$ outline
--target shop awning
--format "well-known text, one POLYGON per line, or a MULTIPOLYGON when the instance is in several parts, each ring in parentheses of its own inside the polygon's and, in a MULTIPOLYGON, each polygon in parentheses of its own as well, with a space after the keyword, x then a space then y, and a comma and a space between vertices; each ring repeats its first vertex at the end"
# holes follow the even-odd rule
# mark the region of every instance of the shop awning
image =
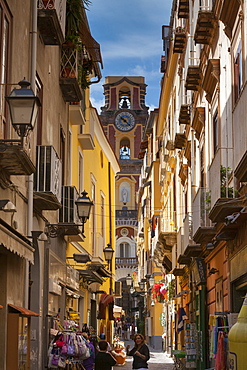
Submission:
POLYGON ((100 302, 99 303, 103 305, 105 307, 109 305, 109 303, 114 302, 114 297, 113 295, 103 294, 102 293, 100 300, 100 302))
POLYGON ((66 293, 67 295, 77 299, 81 298, 79 297, 81 296, 77 293, 67 288, 66 289, 66 293))
POLYGON ((112 276, 112 273, 105 268, 103 264, 91 264, 86 267, 88 268, 86 269, 91 270, 95 272, 102 277, 108 278, 112 276))
POLYGON ((94 282, 102 284, 105 280, 98 274, 97 273, 97 272, 89 270, 82 270, 76 269, 79 271, 80 275, 80 277, 84 280, 89 284, 94 283, 94 282))
POLYGON ((29 316, 34 316, 38 317, 40 316, 39 314, 29 310, 30 309, 28 309, 11 304, 8 304, 9 308, 9 311, 13 313, 18 313, 22 316, 31 317, 29 316))
POLYGON ((33 264, 34 262, 34 249, 32 246, 30 241, 21 234, 14 229, 2 219, 0 219, 0 239, 1 241, 0 245, 4 247, 10 251, 26 259, 31 263, 33 264))

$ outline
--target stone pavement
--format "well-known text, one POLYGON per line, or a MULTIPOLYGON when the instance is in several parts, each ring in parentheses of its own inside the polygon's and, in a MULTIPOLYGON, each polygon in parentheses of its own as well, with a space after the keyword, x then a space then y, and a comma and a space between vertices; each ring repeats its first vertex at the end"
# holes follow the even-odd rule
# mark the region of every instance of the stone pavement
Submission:
MULTIPOLYGON (((150 370, 173 370, 174 363, 172 359, 163 352, 158 351, 149 346, 150 352, 150 360, 148 361, 149 369, 150 370)), ((134 359, 130 356, 127 356, 126 362, 124 365, 114 366, 113 369, 116 370, 131 370, 132 368, 132 359, 134 359)), ((125 345, 130 344, 130 349, 133 348, 134 341, 130 340, 129 341, 125 341, 125 345)))

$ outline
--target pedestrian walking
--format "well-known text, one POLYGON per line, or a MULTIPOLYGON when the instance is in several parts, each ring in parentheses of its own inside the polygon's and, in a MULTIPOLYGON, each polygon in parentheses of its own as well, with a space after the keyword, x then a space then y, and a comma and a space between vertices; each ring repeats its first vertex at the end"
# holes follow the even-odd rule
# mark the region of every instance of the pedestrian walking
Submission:
MULTIPOLYGON (((107 351, 109 352, 113 351, 112 350, 111 346, 109 342, 107 342, 107 351)), ((106 337, 104 333, 101 333, 99 337, 100 337, 100 340, 106 340, 106 337)))
POLYGON ((84 323, 82 326, 82 330, 80 330, 84 333, 85 333, 89 334, 90 332, 89 331, 89 327, 88 329, 87 323, 84 323))
POLYGON ((89 358, 83 360, 83 365, 85 369, 86 370, 92 370, 94 369, 95 357, 95 349, 93 343, 90 342, 88 335, 85 331, 83 334, 82 332, 82 336, 85 338, 87 347, 89 348, 90 353, 90 357, 87 357, 89 358))
POLYGON ((108 343, 104 340, 103 340, 99 342, 99 351, 95 359, 95 370, 112 370, 112 366, 116 365, 118 363, 117 362, 113 356, 108 352, 107 351, 108 343))
POLYGON ((144 370, 148 369, 148 365, 147 362, 150 358, 150 354, 149 349, 145 343, 144 344, 144 339, 143 335, 139 334, 135 334, 134 339, 135 344, 133 348, 134 349, 129 350, 130 346, 131 345, 126 345, 127 355, 129 356, 133 356, 133 363, 132 368, 135 369, 144 370))

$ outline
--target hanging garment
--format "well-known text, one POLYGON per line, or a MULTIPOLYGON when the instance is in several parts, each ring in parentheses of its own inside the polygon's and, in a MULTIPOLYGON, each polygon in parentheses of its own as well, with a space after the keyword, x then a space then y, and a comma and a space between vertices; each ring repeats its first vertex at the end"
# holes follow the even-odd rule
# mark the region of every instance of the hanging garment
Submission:
POLYGON ((184 329, 184 320, 187 320, 188 318, 185 311, 183 307, 180 307, 178 310, 178 324, 177 331, 180 332, 184 329))
POLYGON ((216 358, 216 365, 215 370, 226 370, 225 354, 224 335, 224 334, 221 330, 218 335, 218 342, 216 358))

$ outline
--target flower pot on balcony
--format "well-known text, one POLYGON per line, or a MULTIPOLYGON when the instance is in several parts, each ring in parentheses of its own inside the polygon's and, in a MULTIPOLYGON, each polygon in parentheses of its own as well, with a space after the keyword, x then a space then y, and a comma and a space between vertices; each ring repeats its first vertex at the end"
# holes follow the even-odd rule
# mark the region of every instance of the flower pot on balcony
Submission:
POLYGON ((69 67, 64 67, 62 71, 62 77, 65 78, 76 78, 76 75, 74 70, 69 67))
POLYGON ((54 9, 54 0, 42 0, 44 8, 45 9, 54 9))

